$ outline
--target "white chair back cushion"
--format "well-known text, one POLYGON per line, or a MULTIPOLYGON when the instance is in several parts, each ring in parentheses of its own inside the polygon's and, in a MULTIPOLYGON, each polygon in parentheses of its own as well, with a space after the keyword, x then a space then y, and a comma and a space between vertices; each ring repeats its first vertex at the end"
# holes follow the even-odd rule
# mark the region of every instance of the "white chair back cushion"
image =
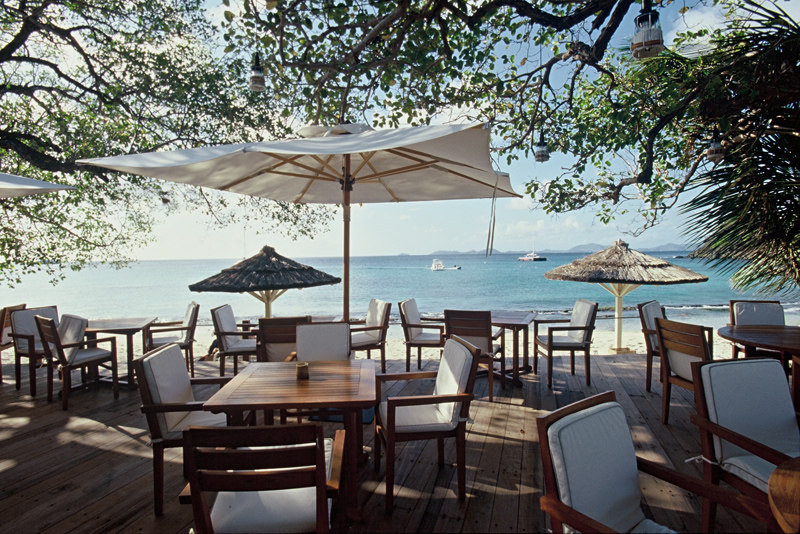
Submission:
MULTIPOLYGON (((415 299, 412 298, 399 303, 400 308, 407 324, 421 324, 421 317, 415 299)), ((408 334, 412 340, 417 337, 422 333, 422 329, 417 327, 410 327, 408 330, 408 334)))
MULTIPOLYGON (((222 332, 231 332, 238 331, 238 329, 234 314, 230 305, 225 305, 213 311, 216 317, 216 323, 222 332)), ((242 338, 238 336, 221 336, 222 350, 227 351, 237 344, 242 338)))
MULTIPOLYGON (((472 359, 472 355, 468 349, 460 343, 449 338, 445 343, 432 395, 450 395, 465 392, 468 382, 472 359)), ((444 419, 451 422, 454 427, 457 423, 460 415, 461 403, 440 403, 436 406, 444 419)))
MULTIPOLYGON (((61 319, 60 323, 57 328, 60 341, 62 345, 80 342, 84 339, 86 329, 88 325, 88 320, 78 316, 68 314, 64 314, 61 319)), ((79 351, 79 347, 68 347, 63 349, 67 363, 72 363, 79 351)))
POLYGON ((190 329, 193 322, 196 324, 199 306, 196 302, 192 301, 188 306, 181 326, 186 329, 181 331, 179 338, 179 343, 186 343, 190 341, 193 334, 190 329))
POLYGON ((783 307, 778 303, 752 302, 743 301, 734 303, 734 316, 736 325, 785 325, 785 319, 783 307))
MULTIPOLYGON (((663 312, 661 305, 656 301, 651 301, 644 305, 641 309, 646 328, 655 332, 656 329, 655 318, 666 318, 663 312)), ((648 335, 651 348, 658 351, 658 337, 656 333, 648 335)))
POLYGON ((668 349, 664 351, 669 361, 669 365, 672 373, 686 380, 691 381, 693 380, 691 365, 692 362, 701 361, 697 356, 691 355, 672 349, 668 349))
MULTIPOLYGON (((151 396, 155 404, 188 403, 194 401, 194 397, 189 377, 182 352, 177 344, 171 344, 151 352, 143 358, 142 365, 151 396)), ((177 429, 182 420, 186 417, 186 412, 169 412, 159 415, 159 419, 163 416, 162 432, 165 434, 177 429)))
POLYGON ((297 351, 297 343, 265 343, 264 347, 266 355, 266 361, 271 362, 283 362, 292 353, 297 351))
MULTIPOLYGON (((569 325, 575 327, 585 327, 589 326, 592 320, 592 315, 594 303, 579 298, 574 305, 569 325)), ((588 330, 585 331, 569 331, 567 335, 574 340, 578 342, 587 342, 591 339, 592 331, 588 330)))
POLYGON ((633 443, 628 425, 621 406, 615 402, 601 404, 563 418, 552 424, 548 430, 548 439, 558 486, 560 500, 578 511, 607 525, 619 532, 628 532, 645 518, 640 507, 641 498, 638 473, 633 443))
MULTIPOLYGON (((791 456, 800 455, 800 433, 785 373, 780 361, 769 359, 721 360, 701 367, 701 373, 709 420, 791 456)), ((715 436, 714 443, 717 459, 722 462, 730 458, 750 454, 742 449, 715 436)))
POLYGON ((297 361, 341 361, 350 359, 350 328, 348 323, 341 322, 321 323, 301 324, 297 326, 297 361))
MULTIPOLYGON (((372 299, 369 304, 365 324, 366 327, 379 327, 383 326, 383 318, 389 303, 378 299, 372 299)), ((362 333, 377 341, 381 339, 383 333, 379 330, 368 330, 362 333)))
MULTIPOLYGON (((53 306, 46 307, 28 308, 14 312, 11 317, 12 330, 15 334, 32 335, 34 340, 34 351, 41 352, 42 348, 38 328, 35 321, 35 316, 37 315, 54 320, 56 327, 59 323, 57 307, 53 306)), ((18 338, 14 338, 15 350, 21 353, 28 353, 29 351, 27 340, 18 338)))

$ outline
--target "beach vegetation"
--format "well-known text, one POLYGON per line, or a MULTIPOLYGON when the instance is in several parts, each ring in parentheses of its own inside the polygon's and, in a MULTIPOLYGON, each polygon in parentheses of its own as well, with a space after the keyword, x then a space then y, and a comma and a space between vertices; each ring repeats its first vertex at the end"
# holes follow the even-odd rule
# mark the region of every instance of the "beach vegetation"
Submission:
POLYGON ((530 157, 542 131, 550 151, 564 155, 568 163, 554 174, 552 167, 534 166, 526 191, 549 214, 591 207, 603 222, 610 222, 618 213, 633 209, 641 215, 639 233, 656 224, 666 212, 690 199, 688 232, 699 249, 696 254, 729 269, 748 260, 732 280, 739 287, 791 290, 798 282, 796 198, 797 168, 790 155, 800 130, 796 119, 800 74, 796 24, 781 7, 783 1, 700 0, 675 7, 671 1, 652 1, 655 8, 685 15, 695 9, 713 9, 722 22, 714 28, 687 28, 659 55, 645 60, 632 58, 626 39, 632 32, 629 15, 641 6, 632 0, 528 1, 493 0, 481 2, 442 0, 402 2, 282 0, 267 5, 257 0, 241 0, 223 22, 227 50, 259 50, 269 76, 268 92, 283 99, 285 114, 314 122, 366 122, 378 127, 432 123, 456 118, 491 121, 497 158, 507 163, 530 157), (716 135, 725 151, 722 164, 707 158, 708 145, 716 135), (786 171, 765 183, 771 166, 779 165, 786 171), (780 245, 780 254, 768 254, 780 245))
POLYGON ((8 0, 0 5, 0 171, 75 186, 76 191, 0 200, 0 280, 13 285, 23 273, 44 270, 56 280, 68 269, 81 269, 98 261, 121 265, 130 259, 130 252, 152 239, 151 228, 155 221, 176 209, 195 209, 207 213, 210 224, 239 224, 297 235, 314 235, 331 217, 327 207, 296 205, 216 192, 76 165, 76 159, 273 138, 286 135, 275 102, 249 93, 245 83, 249 69, 248 59, 220 53, 218 29, 200 0, 8 0))

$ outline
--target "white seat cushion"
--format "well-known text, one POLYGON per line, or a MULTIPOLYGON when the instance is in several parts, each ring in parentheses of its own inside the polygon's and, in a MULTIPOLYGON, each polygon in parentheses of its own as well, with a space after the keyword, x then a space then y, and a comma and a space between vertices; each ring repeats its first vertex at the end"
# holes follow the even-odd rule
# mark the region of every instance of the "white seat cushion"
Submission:
POLYGON ((96 347, 87 347, 89 348, 77 350, 73 359, 70 363, 74 365, 80 365, 84 362, 89 362, 111 358, 111 351, 96 347))
MULTIPOLYGON (((443 413, 439 410, 438 405, 433 404, 429 405, 409 406, 400 406, 396 408, 395 417, 395 433, 406 433, 426 431, 445 431, 454 429, 456 425, 453 423, 452 418, 443 413)), ((384 424, 388 424, 388 403, 384 400, 379 407, 381 419, 384 424)))
MULTIPOLYGON (((560 347, 573 347, 582 344, 582 340, 578 339, 577 341, 574 337, 569 336, 565 334, 555 334, 552 336, 553 342, 553 347, 557 348, 560 347)), ((537 338, 537 341, 542 345, 546 346, 548 342, 548 336, 540 334, 537 338)))
MULTIPOLYGON (((781 362, 770 359, 741 359, 737 360, 721 360, 702 366, 701 373, 708 415, 711 421, 793 457, 800 456, 800 434, 787 381, 781 362)), ((714 436, 715 453, 723 468, 766 490, 766 482, 775 466, 756 458, 739 447, 714 436)))
MULTIPOLYGON (((68 314, 64 314, 58 326, 58 335, 62 345, 77 343, 83 341, 85 335, 85 331, 88 325, 88 320, 78 316, 68 314)), ((76 358, 80 347, 63 347, 64 355, 68 363, 72 363, 76 358)), ((88 357, 83 354, 82 359, 88 357)))
POLYGON ((369 331, 365 332, 353 332, 351 336, 351 347, 357 347, 376 344, 380 340, 372 333, 377 331, 370 332, 369 331))
MULTIPOLYGON (((591 325, 593 313, 596 304, 579 298, 574 305, 569 325, 573 327, 587 327, 591 325)), ((592 330, 576 330, 574 331, 568 331, 566 335, 575 342, 588 342, 591 338, 592 330)))
MULTIPOLYGON (((216 533, 253 533, 274 532, 281 533, 316 532, 316 487, 308 487, 271 491, 247 492, 219 492, 211 511, 211 521, 216 533)), ((326 469, 330 477, 332 446, 332 439, 325 439, 325 453, 326 469)))
POLYGON ((338 322, 340 323, 321 323, 301 324, 297 326, 297 361, 342 361, 350 358, 350 349, 351 337, 349 323, 338 322))
POLYGON ((548 439, 558 486, 560 500, 578 511, 607 525, 619 532, 628 532, 646 519, 640 507, 641 496, 638 472, 633 443, 624 412, 618 403, 610 401, 562 418, 548 428, 548 439))
MULTIPOLYGON (((46 306, 48 307, 28 308, 14 312, 11 317, 12 331, 16 334, 33 336, 34 340, 34 352, 41 354, 43 351, 37 326, 35 320, 35 316, 37 315, 54 320, 56 327, 58 327, 59 319, 56 306, 46 306)), ((29 354, 28 343, 26 339, 18 338, 14 338, 15 350, 20 354, 29 354)))
MULTIPOLYGON (((194 397, 189 376, 185 366, 185 362, 180 348, 176 345, 171 344, 150 353, 142 360, 142 365, 153 402, 157 404, 169 404, 176 403, 183 404, 194 401, 194 397)), ((158 414, 160 419, 163 415, 162 432, 166 433, 175 430, 182 430, 181 421, 187 416, 187 412, 168 412, 163 414, 158 414)))
MULTIPOLYGON (((662 308, 658 301, 651 301, 642 306, 641 311, 643 315, 647 329, 654 331, 656 330, 655 318, 665 318, 662 308)), ((657 334, 649 334, 650 344, 653 350, 658 350, 658 338, 657 334)))
MULTIPOLYGON (((452 395, 465 392, 471 369, 472 355, 466 347, 457 341, 450 339, 445 343, 432 395, 452 395)), ((437 408, 442 417, 454 428, 458 422, 462 403, 438 403, 437 408)))
POLYGON ((224 413, 217 414, 201 410, 196 411, 182 412, 173 412, 181 418, 177 421, 165 436, 168 439, 177 438, 181 438, 183 430, 190 426, 214 426, 223 427, 227 425, 227 419, 224 413))
POLYGON ((152 343, 153 348, 161 347, 173 343, 177 343, 179 344, 183 343, 183 338, 178 336, 172 335, 166 336, 153 336, 152 343))
POLYGON ((430 332, 424 332, 420 329, 416 329, 421 331, 419 334, 409 340, 411 342, 415 344, 426 345, 434 345, 438 346, 441 342, 441 337, 438 333, 430 332))
POLYGON ((292 353, 297 351, 297 343, 265 343, 264 346, 266 354, 266 358, 268 362, 282 362, 292 353))
MULTIPOLYGON (((405 319, 408 324, 421 324, 421 317, 415 300, 414 298, 400 302, 399 306, 405 319)), ((412 327, 408 329, 409 331, 409 335, 412 339, 416 339, 422 332, 422 329, 417 327, 412 327)))
POLYGON ((666 350, 666 356, 669 360, 670 368, 673 374, 686 380, 691 381, 693 380, 691 365, 693 362, 702 361, 699 357, 674 350, 666 350))
POLYGON ((257 339, 236 338, 235 336, 225 336, 230 338, 227 350, 229 352, 234 352, 238 351, 247 352, 255 352, 257 345, 257 339))

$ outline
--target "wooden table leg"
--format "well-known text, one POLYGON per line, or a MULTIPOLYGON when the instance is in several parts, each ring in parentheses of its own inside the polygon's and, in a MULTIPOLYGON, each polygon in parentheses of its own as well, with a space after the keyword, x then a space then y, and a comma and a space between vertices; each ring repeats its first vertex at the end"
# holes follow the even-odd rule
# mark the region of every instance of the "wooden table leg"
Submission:
POLYGON ((346 433, 345 441, 344 476, 344 497, 343 501, 345 505, 346 515, 349 519, 358 522, 362 522, 362 511, 358 503, 358 487, 357 476, 359 461, 359 454, 362 444, 359 440, 358 417, 359 408, 343 410, 344 425, 346 433))

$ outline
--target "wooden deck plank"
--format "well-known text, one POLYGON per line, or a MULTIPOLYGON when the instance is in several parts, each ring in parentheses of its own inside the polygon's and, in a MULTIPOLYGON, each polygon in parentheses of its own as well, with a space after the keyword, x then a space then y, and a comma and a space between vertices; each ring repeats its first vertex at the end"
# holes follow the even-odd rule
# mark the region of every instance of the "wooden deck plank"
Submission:
MULTIPOLYGON (((504 389, 495 384, 495 402, 488 402, 488 383, 478 378, 467 436, 467 500, 456 500, 455 446, 451 441, 445 444, 445 466, 437 466, 435 442, 413 442, 397 448, 395 509, 391 515, 384 515, 384 464, 376 475, 370 461, 361 468, 358 478, 364 521, 348 527, 351 532, 409 531, 420 532, 539 532, 549 526, 537 503, 543 487, 535 416, 607 389, 614 390, 626 414, 638 454, 699 477, 701 466, 683 460, 700 453, 699 435, 689 419, 694 410, 693 393, 674 386, 669 426, 661 425, 661 384, 655 376, 651 393, 644 390, 644 356, 640 354, 592 355, 592 385, 586 387, 582 356, 576 357, 576 375, 569 375, 569 354, 558 354, 554 361, 554 389, 546 388, 546 360, 539 358, 539 374, 521 375, 523 387, 504 389)), ((192 526, 191 507, 178 504, 176 496, 184 485, 179 448, 166 451, 165 515, 157 519, 152 513, 152 459, 144 417, 140 412, 138 391, 121 388, 119 400, 114 401, 108 388, 82 391, 70 396, 70 411, 62 411, 58 402, 46 403, 44 369, 36 374, 40 392, 35 399, 29 396, 26 372, 19 392, 13 385, 13 365, 4 364, 5 382, 0 388, 0 509, 5 519, 2 531, 45 532, 185 532, 192 526)), ((699 501, 647 476, 641 479, 647 513, 676 530, 693 530, 699 527, 699 501)), ((723 532, 745 532, 761 528, 755 521, 720 508, 716 528, 723 532)), ((430 391, 432 379, 411 386, 400 382, 387 384, 386 394, 399 395, 430 391)), ((197 362, 198 376, 217 376, 217 362, 197 362)), ((388 372, 404 372, 405 360, 388 359, 388 372)), ((372 425, 364 425, 366 451, 371 451, 373 438, 372 425)), ((424 370, 437 370, 439 359, 425 357, 424 370)), ((337 424, 325 423, 327 433, 332 433, 337 424)))

